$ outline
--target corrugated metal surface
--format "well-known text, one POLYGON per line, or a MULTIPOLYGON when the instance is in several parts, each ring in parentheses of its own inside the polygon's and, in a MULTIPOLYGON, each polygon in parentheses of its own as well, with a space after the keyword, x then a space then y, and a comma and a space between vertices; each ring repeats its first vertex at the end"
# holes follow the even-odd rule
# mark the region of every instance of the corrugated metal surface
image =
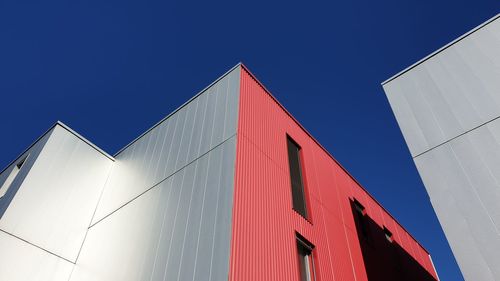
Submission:
POLYGON ((384 89, 397 119, 413 157, 450 139, 500 116, 500 84, 497 79, 500 75, 500 20, 497 19, 431 58, 384 85, 384 89))
POLYGON ((497 16, 485 25, 445 48, 384 85, 384 89, 429 195, 434 208, 459 265, 466 280, 500 280, 500 185, 500 102, 500 16, 497 16))
MULTIPOLYGON (((295 249, 295 231, 299 233, 315 245, 315 257, 317 280, 367 280, 363 259, 350 205, 349 198, 355 197, 369 208, 368 215, 375 218, 381 226, 386 225, 394 232, 404 236, 404 244, 402 239, 396 240, 408 253, 421 261, 426 258, 416 255, 413 249, 418 249, 425 253, 418 243, 401 229, 397 229, 398 224, 328 155, 283 109, 245 69, 241 74, 241 89, 238 132, 234 208, 233 213, 233 230, 231 246, 230 280, 297 280, 298 272, 295 249), (292 137, 302 148, 303 161, 311 218, 308 222, 292 209, 286 145, 286 134, 292 137)), ((422 266, 432 274, 435 274, 429 263, 422 262, 422 266)))
POLYGON ((159 184, 90 228, 86 241, 70 281, 137 281, 166 280, 170 281, 199 280, 226 280, 228 274, 234 177, 234 166, 237 137, 233 136, 163 181, 159 184))
POLYGON ((59 125, 56 125, 22 183, 0 221, 0 229, 23 239, 59 256, 71 261, 75 261, 82 244, 103 187, 113 162, 108 158, 59 125))
POLYGON ((73 264, 57 257, 8 234, 0 231, 0 280, 11 281, 67 281, 73 268, 73 264))
POLYGON ((93 224, 164 179, 168 177, 192 161, 229 138, 236 133, 236 129, 239 89, 239 67, 235 69, 223 77, 214 84, 134 142, 116 156, 116 162, 100 202, 99 207, 94 218, 93 224))

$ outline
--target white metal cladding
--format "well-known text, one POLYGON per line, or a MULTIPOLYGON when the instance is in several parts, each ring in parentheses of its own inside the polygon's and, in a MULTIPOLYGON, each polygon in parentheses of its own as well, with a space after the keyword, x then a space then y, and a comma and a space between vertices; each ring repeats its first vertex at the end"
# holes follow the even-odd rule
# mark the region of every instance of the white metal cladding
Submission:
POLYGON ((206 89, 119 152, 116 160, 63 124, 59 122, 0 174, 0 187, 12 169, 25 155, 29 156, 6 193, 0 200, 0 280, 18 281, 101 280, 111 281, 134 280, 223 280, 228 278, 232 215, 240 70, 239 64, 206 89))
POLYGON ((227 280, 228 276, 233 188, 234 166, 236 148, 235 136, 233 136, 164 180, 157 185, 90 228, 86 241, 70 281, 99 281, 118 280, 122 281, 157 280, 227 280))
POLYGON ((26 151, 15 161, 10 164, 4 171, 0 173, 0 184, 1 188, 8 188, 3 197, 0 198, 0 222, 3 215, 9 206, 12 200, 16 194, 29 171, 35 162, 48 139, 53 129, 51 129, 46 133, 35 143, 26 151), (25 158, 27 157, 19 172, 16 177, 10 185, 11 186, 3 186, 4 183, 14 167, 17 165, 18 161, 25 158))
POLYGON ((15 237, 0 231, 0 280, 11 281, 67 281, 73 268, 73 264, 41 249, 27 243, 15 237))
POLYGON ((112 165, 112 161, 61 126, 56 125, 51 132, 49 137, 21 185, 12 201, 0 220, 0 229, 68 260, 75 261, 82 244, 103 187, 112 165))
POLYGON ((93 224, 139 195, 232 136, 236 133, 239 93, 240 67, 236 68, 177 111, 119 153, 115 158, 116 162, 103 194, 93 222, 93 224))
POLYGON ((408 145, 437 215, 459 265, 466 280, 500 280, 500 118, 500 36, 500 17, 496 16, 489 22, 460 40, 383 85, 391 106, 408 145))

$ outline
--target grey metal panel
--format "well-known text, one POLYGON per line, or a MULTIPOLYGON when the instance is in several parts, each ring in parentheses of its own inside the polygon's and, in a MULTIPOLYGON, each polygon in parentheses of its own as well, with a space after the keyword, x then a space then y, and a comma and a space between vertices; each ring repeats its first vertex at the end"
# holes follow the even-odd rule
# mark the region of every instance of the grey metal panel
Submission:
POLYGON ((90 228, 77 264, 69 281, 92 281, 183 280, 227 280, 229 270, 229 257, 234 181, 234 171, 236 148, 236 136, 233 136, 167 178, 160 183, 128 203, 90 228))
POLYGON ((384 84, 384 89, 429 195, 433 206, 466 280, 500 280, 500 186, 500 15, 478 29, 436 53, 384 84))
POLYGON ((403 135, 408 146, 411 154, 414 155, 418 153, 418 151, 424 151, 428 149, 429 145, 422 130, 419 125, 411 108, 402 91, 398 82, 399 80, 383 86, 388 99, 403 135))
POLYGON ((430 196, 434 208, 464 275, 476 276, 468 280, 496 280, 486 277, 491 275, 499 261, 500 241, 493 223, 489 217, 482 201, 471 181, 469 175, 464 171, 464 167, 458 159, 460 151, 453 149, 451 144, 446 144, 417 157, 415 161, 417 167, 430 196))
POLYGON ((11 281, 67 281, 73 268, 73 264, 68 262, 10 235, 0 231, 0 280, 11 281))
POLYGON ((9 206, 0 220, 0 229, 14 235, 50 252, 58 255, 68 260, 75 261, 83 241, 113 161, 61 126, 55 126, 43 148, 16 193, 9 206))
POLYGON ((131 200, 221 143, 236 133, 239 92, 240 68, 237 67, 182 107, 134 142, 115 157, 116 161, 94 217, 93 223, 97 222, 131 200))
POLYGON ((453 45, 444 50, 383 86, 413 156, 417 155, 462 133, 500 116, 500 84, 497 79, 500 75, 500 20, 497 19, 453 45), (411 115, 402 113, 402 109, 410 107, 411 115), (423 138, 419 136, 415 137, 416 132, 423 134, 423 138))

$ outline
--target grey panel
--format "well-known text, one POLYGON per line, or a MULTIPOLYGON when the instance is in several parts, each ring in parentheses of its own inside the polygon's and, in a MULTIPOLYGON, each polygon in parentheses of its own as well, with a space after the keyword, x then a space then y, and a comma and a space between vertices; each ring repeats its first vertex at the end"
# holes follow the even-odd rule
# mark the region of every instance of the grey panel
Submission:
POLYGON ((68 260, 75 261, 83 241, 113 161, 58 124, 54 128, 33 165, 29 170, 11 203, 0 220, 0 229, 14 235, 48 251, 56 254, 68 260))
POLYGON ((116 162, 104 191, 93 221, 95 223, 161 181, 235 134, 237 123, 237 113, 239 98, 240 67, 237 67, 196 97, 175 112, 122 151, 115 157, 116 162))
POLYGON ((179 280, 227 280, 229 268, 229 251, 230 243, 236 145, 236 136, 233 136, 164 180, 102 220, 90 228, 77 264, 70 280, 76 281, 179 280))
POLYGON ((73 268, 73 264, 66 261, 5 233, 0 231, 0 280, 11 281, 67 281, 73 268))
POLYGON ((413 156, 417 155, 448 140, 462 133, 500 116, 500 84, 497 79, 500 75, 500 20, 497 19, 480 30, 475 32, 393 80, 383 86, 413 156))
POLYGON ((434 208, 464 275, 476 276, 472 280, 496 280, 484 277, 499 269, 496 265, 500 263, 500 241, 495 227, 488 214, 484 204, 471 179, 469 172, 458 159, 462 158, 460 151, 453 148, 451 144, 446 144, 430 151, 416 158, 415 162, 430 196, 434 208))
POLYGON ((494 20, 447 47, 384 85, 384 89, 429 195, 433 206, 466 280, 500 280, 500 197, 500 22, 499 15, 494 20))

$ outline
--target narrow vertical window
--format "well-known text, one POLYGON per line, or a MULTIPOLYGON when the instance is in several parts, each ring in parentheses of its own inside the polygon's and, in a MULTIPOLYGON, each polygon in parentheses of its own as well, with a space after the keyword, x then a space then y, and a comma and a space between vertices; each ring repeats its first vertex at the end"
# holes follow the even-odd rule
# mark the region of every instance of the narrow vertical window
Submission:
POLYGON ((14 166, 4 182, 0 188, 0 198, 2 198, 6 193, 12 183, 20 170, 25 161, 27 157, 25 157, 15 165, 14 166))
POLYGON ((296 241, 297 239, 298 262, 300 274, 300 281, 314 281, 315 277, 313 257, 312 252, 313 254, 313 246, 302 238, 297 236, 296 241))
POLYGON ((301 164, 300 151, 301 150, 300 146, 289 137, 287 137, 287 142, 288 156, 291 184, 292 193, 293 209, 295 210, 305 218, 307 218, 307 210, 305 194, 304 187, 303 176, 301 164))

